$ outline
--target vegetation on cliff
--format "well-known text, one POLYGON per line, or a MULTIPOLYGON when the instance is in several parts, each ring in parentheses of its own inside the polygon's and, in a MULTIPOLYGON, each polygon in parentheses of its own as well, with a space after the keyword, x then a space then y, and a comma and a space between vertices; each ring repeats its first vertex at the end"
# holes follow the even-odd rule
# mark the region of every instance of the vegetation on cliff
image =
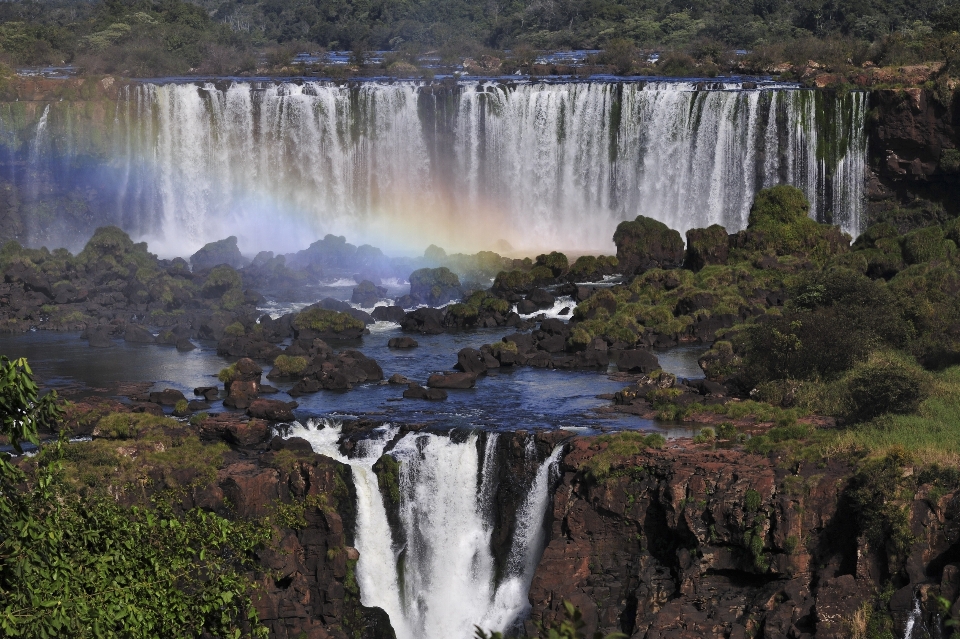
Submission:
MULTIPOLYGON (((8 64, 78 64, 90 72, 141 76, 254 73, 270 69, 294 72, 291 63, 296 52, 323 49, 355 51, 349 63, 356 73, 365 63, 364 50, 388 51, 380 66, 395 73, 416 73, 423 52, 431 51, 445 62, 455 63, 467 55, 479 71, 499 71, 502 58, 509 57, 513 65, 536 70, 537 49, 604 49, 592 62, 619 73, 709 76, 724 70, 763 72, 784 62, 802 66, 815 59, 829 71, 844 72, 869 62, 882 66, 900 66, 926 60, 946 61, 948 66, 956 64, 958 17, 955 7, 931 0, 907 4, 883 0, 864 5, 820 0, 799 4, 781 0, 758 4, 734 2, 684 4, 649 0, 546 5, 529 0, 480 7, 461 0, 442 3, 389 3, 374 9, 326 0, 299 0, 289 3, 260 0, 245 2, 210 0, 151 2, 120 0, 81 3, 61 2, 16 2, 0 6, 0 54, 8 64), (651 48, 665 53, 654 66, 646 58, 651 48), (736 55, 736 48, 751 48, 749 55, 736 55)), ((342 68, 330 66, 326 72, 342 73, 342 68)))
MULTIPOLYGON (((129 440, 137 450, 93 441, 67 446, 64 438, 46 446, 30 463, 13 464, 5 453, 0 458, 0 628, 11 637, 85 636, 89 634, 161 636, 198 636, 206 632, 226 636, 263 636, 250 599, 251 584, 244 572, 251 563, 254 549, 269 539, 269 529, 258 523, 231 521, 198 509, 183 510, 174 492, 160 494, 133 508, 119 502, 121 492, 141 493, 146 485, 136 476, 146 471, 149 456, 168 454, 176 466, 185 457, 183 440, 168 436, 146 437, 151 431, 182 432, 176 422, 143 416, 108 415, 99 420, 105 438, 129 440), (142 457, 130 476, 115 476, 117 465, 138 456, 142 457), (85 468, 99 467, 98 476, 85 483, 85 468), (141 438, 150 442, 146 450, 135 446, 141 438)), ((23 441, 39 445, 37 428, 57 428, 62 414, 53 393, 40 397, 26 361, 8 362, 4 359, 0 395, 5 417, 0 430, 19 453, 23 441)))

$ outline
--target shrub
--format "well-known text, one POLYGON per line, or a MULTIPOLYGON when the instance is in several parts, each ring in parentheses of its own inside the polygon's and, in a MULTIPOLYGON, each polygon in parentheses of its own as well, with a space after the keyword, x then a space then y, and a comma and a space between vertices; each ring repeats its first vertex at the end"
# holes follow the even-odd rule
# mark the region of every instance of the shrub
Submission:
POLYGON ((218 378, 222 383, 227 384, 231 382, 236 378, 237 374, 236 363, 222 369, 218 373, 218 378))
POLYGON ((929 227, 915 230, 904 236, 902 242, 904 260, 909 264, 917 264, 936 259, 942 260, 955 252, 955 246, 951 240, 945 240, 943 229, 939 226, 931 226, 929 227))
POLYGON ((536 257, 536 266, 543 266, 550 269, 553 277, 557 277, 567 270, 569 266, 568 260, 565 254, 555 251, 548 254, 543 254, 536 257))
POLYGON ((923 400, 929 395, 930 381, 925 373, 919 367, 910 365, 902 359, 893 356, 877 355, 854 370, 847 383, 849 406, 845 416, 852 421, 868 421, 885 413, 905 414, 915 412, 923 400))
POLYGON ((504 292, 528 292, 533 285, 533 278, 529 272, 518 270, 502 271, 496 276, 493 286, 493 290, 504 292))
POLYGON ((280 374, 284 376, 294 376, 300 374, 307 367, 308 363, 307 358, 300 356, 292 356, 281 354, 274 361, 274 365, 280 374))
POLYGON ((227 335, 239 337, 245 335, 245 329, 243 325, 238 321, 229 325, 224 329, 224 333, 227 335))

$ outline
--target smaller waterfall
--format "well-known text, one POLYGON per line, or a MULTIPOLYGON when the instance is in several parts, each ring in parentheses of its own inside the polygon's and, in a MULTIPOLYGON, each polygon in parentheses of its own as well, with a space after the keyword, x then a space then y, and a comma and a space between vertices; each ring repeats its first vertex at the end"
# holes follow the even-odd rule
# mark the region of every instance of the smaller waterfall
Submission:
POLYGON ((470 434, 461 440, 433 433, 408 433, 398 440, 389 454, 400 462, 399 530, 392 530, 373 466, 397 434, 396 427, 383 427, 358 445, 356 455, 346 458, 339 450, 340 425, 329 422, 294 427, 288 434, 310 440, 314 450, 351 466, 357 494, 357 521, 356 544, 360 554, 357 571, 363 605, 380 607, 388 613, 398 639, 469 639, 475 626, 501 631, 506 630, 528 611, 527 593, 543 547, 543 523, 550 501, 550 482, 562 449, 558 446, 539 467, 516 517, 516 524, 507 560, 499 581, 491 544, 493 529, 491 518, 497 473, 496 450, 498 435, 470 434))

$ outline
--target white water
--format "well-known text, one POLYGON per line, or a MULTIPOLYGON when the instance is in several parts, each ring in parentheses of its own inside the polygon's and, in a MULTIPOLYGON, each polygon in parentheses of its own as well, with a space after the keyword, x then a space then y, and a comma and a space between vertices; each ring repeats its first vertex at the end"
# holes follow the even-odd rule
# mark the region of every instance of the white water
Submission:
POLYGON ((780 87, 757 90, 704 90, 691 83, 652 83, 468 84, 431 93, 410 82, 343 86, 322 82, 271 84, 238 82, 227 85, 149 84, 130 89, 117 113, 115 162, 121 170, 117 215, 139 215, 136 225, 159 251, 174 244, 177 252, 231 234, 239 235, 242 249, 298 250, 329 231, 387 248, 421 249, 432 242, 453 250, 491 248, 502 237, 520 249, 553 248, 610 251, 615 224, 643 213, 682 231, 719 222, 733 232, 744 227, 752 198, 757 189, 781 182, 796 184, 808 194, 815 217, 833 220, 855 235, 859 230, 866 150, 864 93, 837 96, 780 87))
POLYGON ((476 433, 457 443, 447 436, 427 433, 409 433, 399 440, 390 454, 400 461, 400 507, 401 535, 395 539, 372 467, 397 429, 383 428, 378 439, 363 441, 358 455, 350 459, 340 454, 337 443, 341 432, 337 424, 325 423, 320 427, 297 425, 288 435, 306 438, 317 452, 351 465, 357 496, 357 518, 356 545, 361 555, 356 569, 363 605, 382 607, 388 614, 399 639, 466 639, 473 636, 474 626, 503 631, 524 615, 528 608, 527 593, 543 546, 542 525, 549 503, 550 475, 561 453, 559 447, 540 466, 519 513, 503 580, 494 584, 494 560, 490 545, 492 530, 490 516, 496 472, 496 433, 488 436, 481 459, 476 433))

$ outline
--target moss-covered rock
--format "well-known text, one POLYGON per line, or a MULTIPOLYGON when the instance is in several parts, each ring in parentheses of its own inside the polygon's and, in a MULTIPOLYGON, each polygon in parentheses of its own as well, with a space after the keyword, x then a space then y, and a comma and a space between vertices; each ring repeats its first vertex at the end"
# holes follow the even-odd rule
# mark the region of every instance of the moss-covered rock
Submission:
POLYGON ((411 297, 418 299, 427 304, 436 306, 460 298, 463 294, 458 276, 445 266, 436 268, 423 268, 415 271, 409 276, 411 297))
POLYGON ((838 227, 819 223, 809 217, 809 205, 802 191, 793 186, 780 185, 759 191, 750 212, 748 228, 731 237, 731 247, 737 249, 734 257, 748 259, 759 254, 782 256, 795 255, 804 256, 816 264, 823 264, 832 256, 846 252, 850 249, 851 238, 838 227))
POLYGON ((716 224, 704 229, 691 229, 687 231, 687 248, 684 263, 685 268, 695 271, 701 270, 704 266, 726 264, 729 253, 729 238, 725 228, 716 224))
POLYGON ((942 260, 956 254, 956 246, 953 241, 946 238, 943 229, 939 226, 931 226, 910 232, 903 237, 901 242, 904 261, 908 264, 918 264, 934 260, 942 260))
POLYGON ((566 254, 554 251, 549 254, 542 254, 537 256, 536 261, 536 265, 548 268, 552 273, 552 277, 559 277, 569 268, 569 264, 566 254))
POLYGON ((613 239, 617 247, 617 258, 625 275, 640 273, 651 268, 678 268, 682 265, 684 256, 684 242, 680 234, 659 221, 643 216, 638 216, 635 220, 621 222, 616 229, 613 239))
POLYGON ((237 237, 231 236, 224 239, 206 244, 189 258, 190 263, 195 272, 212 268, 221 264, 225 264, 235 268, 241 268, 246 265, 247 261, 240 253, 237 243, 237 237))
POLYGON ((514 294, 523 294, 529 292, 534 286, 534 281, 530 272, 521 270, 513 270, 509 271, 501 271, 496 277, 492 289, 497 295, 514 294))
POLYGON ((346 313, 324 309, 316 306, 312 306, 305 309, 295 316, 292 323, 295 335, 298 339, 356 339, 363 335, 365 328, 364 323, 346 313))
POLYGON ((612 275, 618 272, 619 268, 619 262, 617 258, 612 256, 588 256, 580 256, 569 269, 566 277, 567 281, 578 282, 600 281, 605 275, 612 275))

